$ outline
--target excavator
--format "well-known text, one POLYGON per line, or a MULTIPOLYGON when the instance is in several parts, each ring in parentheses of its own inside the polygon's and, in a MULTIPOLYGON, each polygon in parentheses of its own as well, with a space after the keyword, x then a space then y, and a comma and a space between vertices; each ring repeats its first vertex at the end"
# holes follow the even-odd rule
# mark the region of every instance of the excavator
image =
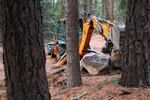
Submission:
MULTIPOLYGON (((118 49, 119 49, 119 43, 117 43, 115 42, 113 37, 115 36, 119 36, 119 32, 118 34, 117 32, 118 35, 114 35, 114 33, 112 33, 111 29, 115 29, 115 27, 114 23, 110 22, 110 21, 99 18, 98 18, 95 16, 90 16, 90 18, 83 24, 82 35, 79 46, 79 54, 81 58, 85 55, 90 52, 93 52, 89 49, 89 45, 94 29, 100 33, 104 38, 106 42, 106 46, 107 47, 103 48, 102 52, 104 53, 108 53, 110 54, 114 46, 118 49)), ((58 40, 57 41, 56 35, 54 35, 53 40, 53 45, 50 46, 53 46, 53 49, 50 50, 53 51, 52 55, 55 55, 58 60, 57 63, 57 65, 62 65, 66 63, 67 59, 67 55, 66 50, 65 43, 63 43, 58 40)), ((116 38, 119 39, 119 38, 120 37, 116 38)), ((119 41, 118 39, 117 41, 119 41)))

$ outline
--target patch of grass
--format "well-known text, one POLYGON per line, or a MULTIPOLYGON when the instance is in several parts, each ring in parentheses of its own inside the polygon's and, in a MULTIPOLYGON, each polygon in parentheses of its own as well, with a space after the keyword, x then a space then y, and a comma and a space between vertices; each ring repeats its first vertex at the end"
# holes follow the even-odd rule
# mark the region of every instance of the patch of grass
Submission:
POLYGON ((110 83, 113 84, 119 84, 120 80, 119 78, 115 78, 111 80, 110 83))
POLYGON ((119 78, 114 78, 110 80, 105 80, 97 85, 96 88, 98 88, 100 90, 105 86, 111 84, 116 84, 114 85, 119 84, 120 80, 119 78))

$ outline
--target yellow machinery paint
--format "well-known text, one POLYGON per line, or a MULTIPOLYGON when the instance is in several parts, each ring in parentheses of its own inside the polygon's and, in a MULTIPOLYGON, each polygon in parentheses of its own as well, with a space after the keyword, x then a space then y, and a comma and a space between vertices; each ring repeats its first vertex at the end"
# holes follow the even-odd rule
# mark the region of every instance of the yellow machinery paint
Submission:
MULTIPOLYGON (((86 54, 87 54, 87 49, 88 49, 92 34, 95 28, 97 31, 102 30, 102 37, 103 35, 105 39, 108 39, 110 33, 110 29, 113 25, 114 27, 114 24, 110 22, 102 20, 97 20, 97 18, 92 16, 91 17, 89 22, 85 22, 83 26, 82 37, 79 48, 79 53, 81 58, 82 57, 86 54)), ((67 61, 67 56, 64 56, 62 60, 61 58, 61 60, 57 62, 57 64, 62 65, 67 61)))

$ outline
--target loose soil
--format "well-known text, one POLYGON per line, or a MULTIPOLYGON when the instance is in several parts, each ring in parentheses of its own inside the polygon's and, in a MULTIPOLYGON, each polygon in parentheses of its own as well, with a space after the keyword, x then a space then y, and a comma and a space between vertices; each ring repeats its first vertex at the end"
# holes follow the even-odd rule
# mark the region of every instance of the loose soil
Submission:
MULTIPOLYGON (((60 68, 55 69, 51 69, 51 65, 56 63, 56 59, 53 59, 49 57, 51 56, 46 56, 47 60, 46 61, 46 69, 48 78, 49 88, 52 98, 52 100, 150 100, 150 89, 146 88, 127 88, 123 87, 118 84, 121 76, 121 72, 119 71, 114 71, 107 73, 100 73, 99 75, 95 76, 91 76, 87 73, 83 71, 82 72, 82 76, 83 84, 82 86, 70 89, 67 88, 66 65, 60 68)), ((3 51, 1 46, 0 49, 0 100, 6 100, 6 89, 4 83, 4 79, 5 79, 4 75, 4 71, 2 57, 2 53, 3 51)), ((97 50, 95 51, 100 52, 101 49, 104 45, 103 38, 100 36, 96 34, 95 33, 92 37, 91 43, 90 44, 92 49, 97 50)))

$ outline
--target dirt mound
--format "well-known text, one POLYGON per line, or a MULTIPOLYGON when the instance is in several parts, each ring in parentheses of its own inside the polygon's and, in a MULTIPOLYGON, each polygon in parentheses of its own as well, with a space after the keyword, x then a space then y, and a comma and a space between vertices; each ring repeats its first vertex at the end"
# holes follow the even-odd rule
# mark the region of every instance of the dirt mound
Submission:
POLYGON ((50 75, 52 76, 48 79, 49 87, 53 87, 62 88, 66 88, 67 86, 67 78, 62 76, 63 75, 59 76, 61 75, 57 76, 59 75, 50 75))

